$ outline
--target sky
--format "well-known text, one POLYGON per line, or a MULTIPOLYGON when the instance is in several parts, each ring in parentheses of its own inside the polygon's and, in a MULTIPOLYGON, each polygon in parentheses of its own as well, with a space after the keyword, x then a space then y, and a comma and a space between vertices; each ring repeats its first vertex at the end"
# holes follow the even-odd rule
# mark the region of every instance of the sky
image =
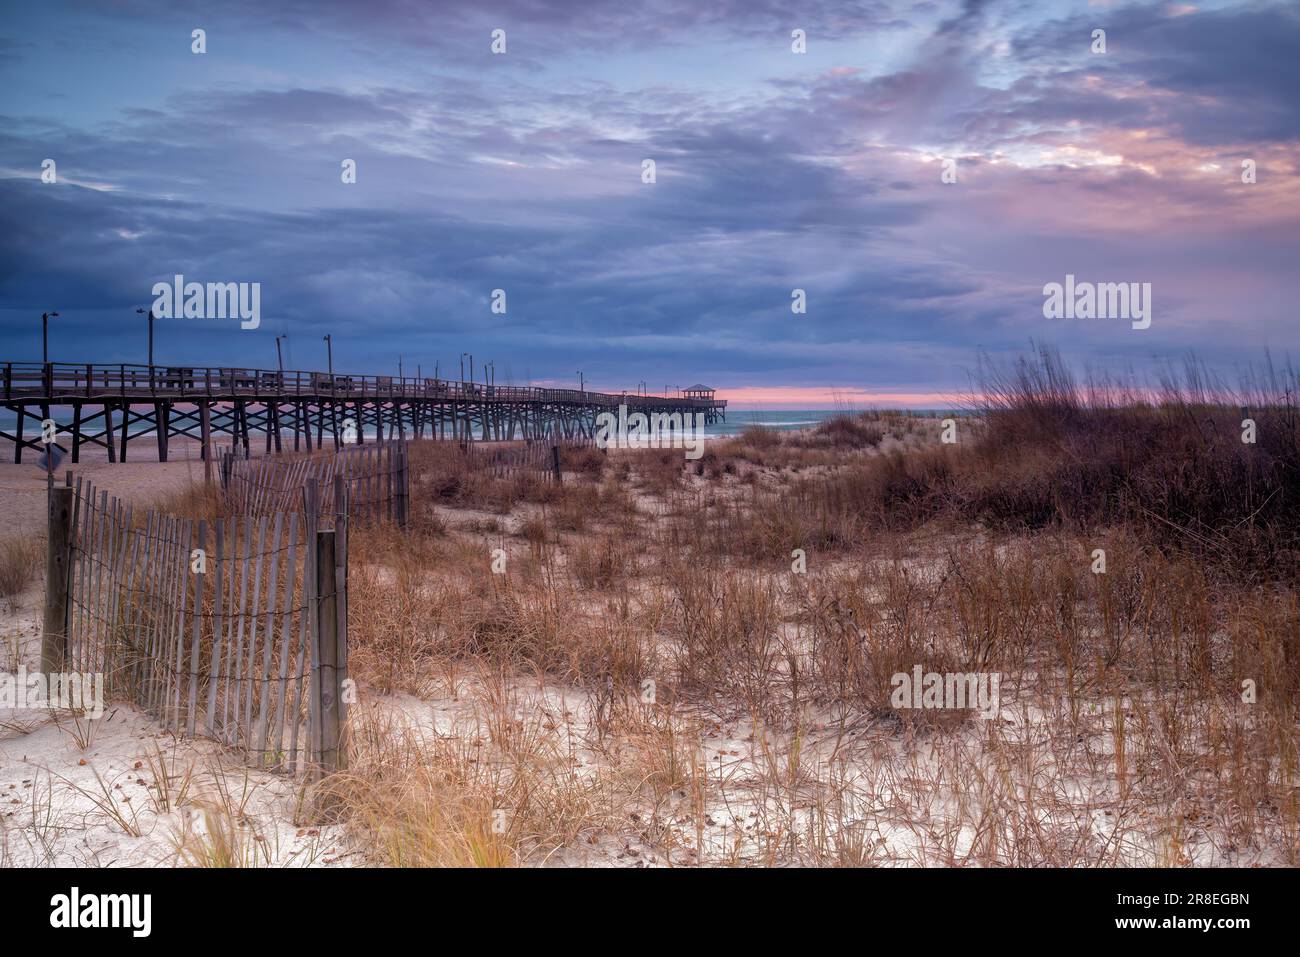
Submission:
POLYGON ((0 4, 0 359, 40 361, 42 312, 50 311, 50 359, 77 362, 146 362, 146 309, 159 281, 260 283, 258 328, 220 317, 157 319, 156 362, 274 368, 279 334, 286 368, 324 369, 328 333, 336 372, 459 375, 463 352, 473 355, 476 377, 490 359, 497 384, 542 384, 656 392, 702 382, 747 406, 824 407, 831 403, 933 406, 971 389, 976 368, 1051 346, 1078 369, 1139 378, 1192 352, 1227 375, 1263 358, 1300 353, 1294 308, 1300 272, 1300 6, 1293 3, 813 2, 722 0, 416 2, 412 0, 139 0, 0 4), (1077 282, 1151 284, 1151 326, 1140 330, 1122 318, 1045 318, 1045 284, 1077 282), (492 311, 494 290, 504 290, 505 313, 492 311))

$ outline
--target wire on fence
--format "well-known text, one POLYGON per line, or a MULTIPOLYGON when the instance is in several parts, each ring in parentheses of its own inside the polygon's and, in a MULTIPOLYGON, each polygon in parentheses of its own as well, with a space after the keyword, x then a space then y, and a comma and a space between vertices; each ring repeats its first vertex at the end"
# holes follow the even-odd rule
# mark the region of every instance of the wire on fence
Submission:
POLYGON ((314 479, 307 484, 305 515, 296 511, 232 517, 213 522, 174 517, 150 510, 141 515, 87 481, 76 481, 68 532, 68 585, 65 607, 45 620, 63 620, 63 672, 103 675, 105 696, 132 701, 176 734, 209 736, 242 753, 250 763, 291 773, 340 767, 345 756, 347 630, 346 626, 347 484, 337 475, 330 490, 335 528, 320 532, 322 497, 314 479))
POLYGON ((319 452, 292 459, 268 456, 254 461, 228 453, 222 458, 220 471, 223 491, 235 514, 258 516, 305 509, 304 494, 309 483, 316 482, 322 491, 320 514, 327 516, 340 512, 335 499, 336 479, 342 478, 348 509, 348 516, 354 523, 373 524, 384 522, 406 527, 409 515, 409 449, 404 439, 319 452))

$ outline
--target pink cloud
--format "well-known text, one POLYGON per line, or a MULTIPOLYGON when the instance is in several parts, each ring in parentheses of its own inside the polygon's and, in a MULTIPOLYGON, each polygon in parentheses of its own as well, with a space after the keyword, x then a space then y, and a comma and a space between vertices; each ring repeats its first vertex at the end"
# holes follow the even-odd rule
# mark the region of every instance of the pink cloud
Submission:
POLYGON ((730 409, 740 410, 757 409, 826 409, 834 408, 861 409, 876 407, 911 408, 947 408, 968 403, 972 398, 971 394, 928 392, 882 392, 855 388, 746 386, 719 390, 718 397, 728 401, 730 409))

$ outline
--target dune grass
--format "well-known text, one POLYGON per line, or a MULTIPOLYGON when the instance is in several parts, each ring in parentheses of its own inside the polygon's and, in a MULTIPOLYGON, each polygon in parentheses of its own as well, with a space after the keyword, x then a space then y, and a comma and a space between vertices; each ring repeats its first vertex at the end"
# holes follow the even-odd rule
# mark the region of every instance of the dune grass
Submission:
POLYGON ((677 450, 565 453, 565 483, 494 478, 465 467, 447 443, 412 446, 412 527, 355 528, 350 540, 350 671, 361 687, 348 773, 327 782, 362 853, 374 864, 509 866, 554 863, 1093 866, 1297 863, 1300 856, 1300 733, 1300 600, 1295 589, 1300 475, 1294 372, 1269 370, 1228 391, 1192 364, 1154 390, 1075 380, 1052 352, 986 374, 982 402, 956 417, 956 443, 942 443, 943 417, 850 412, 802 433, 749 429, 691 463, 677 450), (895 704, 891 678, 917 668, 936 673, 998 673, 1001 709, 991 721, 961 709, 920 710, 895 704), (1242 442, 1244 418, 1254 420, 1253 442, 1242 442))

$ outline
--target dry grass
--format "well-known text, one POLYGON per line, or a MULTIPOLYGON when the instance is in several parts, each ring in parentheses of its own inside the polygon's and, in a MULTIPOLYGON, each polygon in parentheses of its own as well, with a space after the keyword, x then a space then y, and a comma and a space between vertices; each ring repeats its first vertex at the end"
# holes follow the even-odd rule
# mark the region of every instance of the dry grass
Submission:
POLYGON ((361 711, 354 720, 357 759, 349 773, 337 775, 327 783, 353 827, 365 836, 375 860, 389 866, 497 867, 544 861, 549 855, 597 830, 602 817, 601 781, 574 773, 561 739, 544 726, 545 712, 517 716, 520 710, 499 678, 487 706, 455 734, 440 734, 400 723, 376 711, 361 711))
POLYGON ((183 489, 160 496, 150 503, 150 507, 163 514, 187 516, 195 520, 206 520, 210 523, 214 523, 230 515, 229 505, 218 483, 214 481, 211 485, 196 481, 183 489))
MULTIPOLYGON (((589 845, 581 807, 622 808, 620 827, 597 815, 587 826, 621 835, 623 859, 729 863, 1117 864, 1244 860, 1295 861, 1300 815, 1294 795, 1300 623, 1293 593, 1273 587, 1241 591, 1231 578, 1216 579, 1195 555, 1168 554, 1131 529, 1100 530, 1091 537, 1061 530, 992 535, 987 531, 900 532, 872 547, 846 540, 834 557, 814 551, 808 575, 748 566, 710 536, 733 535, 760 496, 684 500, 670 485, 655 522, 626 523, 613 514, 591 516, 576 533, 551 525, 541 556, 522 551, 504 576, 487 573, 487 550, 461 538, 383 561, 397 579, 359 578, 366 608, 385 607, 383 617, 353 624, 354 664, 364 684, 436 698, 451 681, 465 707, 493 708, 497 699, 456 678, 490 665, 502 687, 543 679, 584 695, 578 730, 561 722, 563 740, 592 752, 584 766, 546 784, 553 803, 523 843, 485 829, 502 780, 467 776, 463 732, 403 742, 395 754, 355 767, 349 807, 387 862, 525 864, 589 845), (996 671, 1003 674, 1004 722, 982 722, 968 712, 899 710, 890 704, 890 676, 918 665, 929 671, 996 671), (741 740, 720 756, 708 739, 720 730, 741 740), (1107 551, 1107 573, 1091 572, 1092 548, 1107 551), (1254 706, 1239 700, 1247 678, 1259 689, 1254 706), (653 682, 653 705, 641 701, 647 681, 653 682)), ((523 715, 530 752, 554 760, 560 733, 523 715)), ((960 453, 937 449, 916 453, 923 458, 960 453)), ((540 536, 524 527, 521 549, 540 536)))
MULTIPOLYGON (((511 866, 549 863, 1090 866, 1297 863, 1300 856, 1297 708, 1300 703, 1300 610, 1295 583, 1300 464, 1290 378, 1278 389, 1228 397, 1191 373, 1158 396, 1075 384, 1052 355, 988 381, 989 402, 958 421, 958 443, 940 444, 938 418, 878 413, 841 416, 803 434, 750 429, 689 463, 678 450, 566 453, 564 485, 478 473, 446 442, 412 447, 414 524, 408 532, 358 528, 350 540, 350 667, 364 697, 354 716, 351 770, 327 784, 368 861, 401 866, 511 866), (1001 711, 988 721, 967 710, 896 707, 890 679, 920 666, 925 672, 1000 674, 1001 711), (1237 402, 1251 405, 1259 441, 1241 444, 1237 402)), ((241 861, 240 836, 220 819, 207 824, 197 860, 241 861)))
POLYGON ((43 572, 45 547, 44 540, 33 537, 19 537, 0 540, 0 598, 8 604, 10 611, 14 611, 17 599, 35 578, 38 572, 43 572))

